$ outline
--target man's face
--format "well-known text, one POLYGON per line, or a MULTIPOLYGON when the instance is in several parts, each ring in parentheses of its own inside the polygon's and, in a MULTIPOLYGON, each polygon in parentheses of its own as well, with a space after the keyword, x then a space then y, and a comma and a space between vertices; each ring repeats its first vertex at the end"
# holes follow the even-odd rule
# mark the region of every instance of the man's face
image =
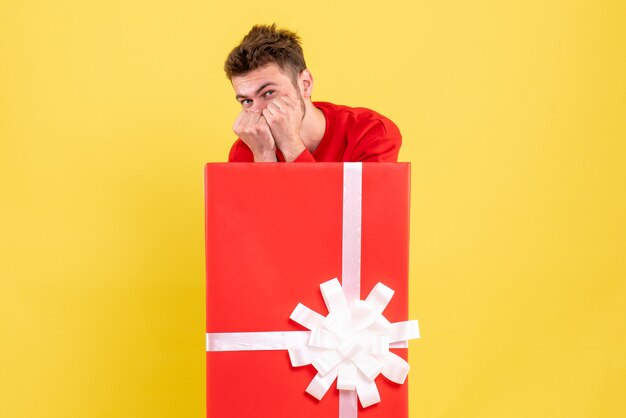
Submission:
POLYGON ((276 63, 271 63, 251 71, 243 75, 232 77, 231 81, 236 94, 236 98, 244 110, 260 113, 265 109, 270 102, 276 98, 284 96, 288 96, 300 103, 304 114, 305 108, 304 101, 299 89, 294 86, 292 79, 289 73, 282 70, 276 63))

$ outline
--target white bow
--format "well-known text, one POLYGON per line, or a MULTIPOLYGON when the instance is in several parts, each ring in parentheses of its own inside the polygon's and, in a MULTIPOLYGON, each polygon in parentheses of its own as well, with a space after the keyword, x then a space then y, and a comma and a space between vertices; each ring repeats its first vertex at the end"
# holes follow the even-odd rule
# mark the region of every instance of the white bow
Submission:
POLYGON ((360 403, 365 408, 381 401, 375 381, 379 374, 396 383, 401 384, 405 382, 410 366, 404 359, 389 351, 390 344, 416 339, 420 337, 418 320, 390 323, 382 314, 394 294, 393 290, 381 283, 377 283, 365 300, 354 300, 349 306, 342 286, 336 278, 319 285, 329 313, 326 317, 299 303, 291 314, 290 318, 311 331, 307 343, 288 350, 291 363, 294 367, 312 364, 318 372, 305 391, 319 400, 326 394, 336 378, 338 390, 356 390, 360 403))

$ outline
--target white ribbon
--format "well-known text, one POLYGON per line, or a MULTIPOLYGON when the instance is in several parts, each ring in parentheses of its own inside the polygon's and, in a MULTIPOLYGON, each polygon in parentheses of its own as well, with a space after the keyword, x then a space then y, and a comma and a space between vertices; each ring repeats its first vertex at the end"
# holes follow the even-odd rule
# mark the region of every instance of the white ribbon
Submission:
POLYGON ((336 278, 321 284, 320 289, 329 313, 326 317, 301 304, 297 305, 289 317, 310 331, 206 333, 206 351, 217 351, 288 350, 291 363, 294 367, 313 365, 318 372, 305 391, 321 401, 335 380, 340 393, 339 406, 339 418, 356 418, 358 413, 357 398, 364 408, 381 401, 375 380, 381 374, 395 383, 404 384, 409 370, 409 365, 404 359, 390 352, 388 348, 407 347, 407 340, 420 338, 418 321, 390 323, 382 314, 393 295, 394 291, 381 283, 377 284, 365 300, 360 300, 362 163, 344 163, 342 254, 342 286, 336 278))
POLYGON ((360 298, 361 247, 362 189, 362 163, 345 163, 343 174, 343 203, 342 226, 342 285, 346 294, 346 298, 348 303, 360 298))

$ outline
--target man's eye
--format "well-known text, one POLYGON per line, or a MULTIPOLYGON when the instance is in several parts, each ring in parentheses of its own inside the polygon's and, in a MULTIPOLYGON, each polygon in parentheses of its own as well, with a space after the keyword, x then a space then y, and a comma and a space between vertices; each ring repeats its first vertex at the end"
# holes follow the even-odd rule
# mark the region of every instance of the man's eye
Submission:
POLYGON ((242 99, 244 100, 240 100, 240 104, 243 106, 248 106, 252 104, 252 100, 248 99, 242 99))
POLYGON ((266 97, 268 97, 274 94, 276 92, 273 90, 269 90, 265 92, 264 95, 266 97))

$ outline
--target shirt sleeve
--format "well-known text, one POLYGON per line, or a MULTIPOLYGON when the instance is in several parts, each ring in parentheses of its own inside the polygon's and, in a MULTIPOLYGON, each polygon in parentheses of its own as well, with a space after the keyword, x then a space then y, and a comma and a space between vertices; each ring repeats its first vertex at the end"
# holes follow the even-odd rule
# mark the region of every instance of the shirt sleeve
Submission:
POLYGON ((360 138, 356 141, 356 145, 354 149, 354 161, 371 162, 397 162, 399 152, 402 142, 402 137, 400 131, 394 123, 387 119, 386 121, 379 120, 365 130, 361 132, 360 138))
POLYGON ((316 162, 315 158, 313 156, 309 150, 305 148, 304 151, 292 162, 316 162))
POLYGON ((238 140, 233 144, 229 153, 228 162, 254 162, 254 158, 252 153, 248 146, 240 139, 236 139, 238 140))

